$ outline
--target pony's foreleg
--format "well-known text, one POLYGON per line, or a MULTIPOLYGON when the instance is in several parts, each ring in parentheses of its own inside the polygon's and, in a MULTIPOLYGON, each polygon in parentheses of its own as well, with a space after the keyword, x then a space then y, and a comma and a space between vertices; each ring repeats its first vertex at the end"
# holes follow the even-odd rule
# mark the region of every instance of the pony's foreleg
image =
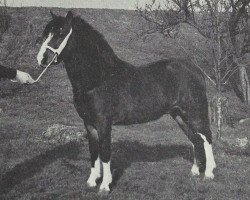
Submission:
POLYGON ((103 170, 103 178, 102 182, 100 186, 99 192, 102 193, 109 193, 110 189, 110 185, 112 182, 112 175, 110 166, 111 152, 111 127, 107 127, 105 130, 105 132, 102 132, 102 139, 100 143, 100 158, 102 162, 103 170))
POLYGON ((88 132, 89 148, 91 159, 91 173, 87 181, 87 183, 89 187, 94 187, 98 184, 96 184, 96 180, 101 177, 101 164, 99 156, 99 141, 98 134, 96 130, 96 129, 91 126, 87 125, 89 126, 86 126, 87 132, 88 132))

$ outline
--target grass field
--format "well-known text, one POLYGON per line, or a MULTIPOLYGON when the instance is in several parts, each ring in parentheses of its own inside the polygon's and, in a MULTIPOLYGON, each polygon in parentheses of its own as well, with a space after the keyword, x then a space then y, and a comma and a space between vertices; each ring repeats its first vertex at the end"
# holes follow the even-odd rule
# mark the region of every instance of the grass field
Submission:
MULTIPOLYGON (((90 160, 87 141, 83 137, 81 141, 71 141, 67 140, 54 142, 44 136, 48 128, 56 124, 76 127, 75 132, 84 132, 83 125, 73 106, 71 88, 65 70, 61 65, 49 69, 40 82, 32 85, 19 85, 6 80, 1 82, 0 102, 0 199, 18 199, 26 200, 45 199, 82 199, 87 200, 100 199, 97 193, 98 189, 90 191, 85 185, 90 172, 90 160)), ((191 177, 190 172, 192 164, 192 151, 190 143, 172 119, 167 115, 159 120, 141 125, 121 126, 114 127, 112 133, 112 171, 114 180, 111 193, 107 199, 120 200, 141 200, 202 199, 228 200, 239 199, 250 199, 250 150, 249 143, 242 149, 230 143, 214 141, 214 150, 217 167, 214 172, 216 179, 203 181, 202 177, 191 177)), ((117 54, 125 60, 137 65, 158 59, 164 56, 155 53, 154 45, 151 53, 149 46, 140 41, 129 43, 134 34, 127 29, 138 28, 139 24, 133 21, 133 13, 125 11, 97 10, 79 10, 74 11, 84 16, 105 35, 117 54)), ((229 112, 233 127, 223 127, 223 141, 236 141, 240 138, 249 137, 250 124, 239 125, 238 120, 249 115, 248 107, 240 103, 233 93, 224 94, 230 98, 229 112)), ((16 12, 13 8, 10 12, 14 18, 12 26, 17 25, 24 18, 34 24, 37 31, 41 31, 49 17, 48 9, 36 9, 32 8, 16 12), (37 24, 38 17, 43 19, 37 24)), ((38 47, 29 46, 30 50, 25 53, 23 61, 19 64, 20 69, 28 72, 36 78, 41 69, 35 69, 36 63, 35 57, 38 47)), ((65 13, 64 9, 54 9, 59 13, 65 13)), ((209 88, 208 97, 212 97, 213 91, 209 88)), ((160 47, 164 50, 164 44, 160 47)), ((212 128, 214 134, 216 129, 212 128)))

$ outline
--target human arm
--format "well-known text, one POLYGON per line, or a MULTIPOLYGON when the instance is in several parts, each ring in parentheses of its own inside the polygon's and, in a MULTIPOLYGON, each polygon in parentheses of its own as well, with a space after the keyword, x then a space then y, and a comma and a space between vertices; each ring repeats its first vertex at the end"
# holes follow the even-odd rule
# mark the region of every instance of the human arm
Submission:
POLYGON ((4 78, 13 79, 15 78, 17 74, 17 70, 15 69, 5 67, 0 65, 0 78, 4 78))
POLYGON ((25 83, 34 83, 34 81, 31 76, 27 73, 26 72, 22 72, 22 71, 10 68, 5 67, 0 65, 0 78, 5 78, 18 80, 17 81, 22 84, 25 83))

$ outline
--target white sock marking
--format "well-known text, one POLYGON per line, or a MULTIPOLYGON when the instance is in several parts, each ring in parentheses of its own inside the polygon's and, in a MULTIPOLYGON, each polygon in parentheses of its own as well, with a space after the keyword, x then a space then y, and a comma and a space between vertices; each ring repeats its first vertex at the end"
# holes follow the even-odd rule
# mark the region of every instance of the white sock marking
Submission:
POLYGON ((201 174, 199 172, 199 168, 197 164, 196 158, 195 157, 195 153, 194 146, 192 143, 193 148, 194 158, 193 167, 192 165, 191 172, 193 176, 195 176, 201 174))
POLYGON ((103 180, 100 187, 100 190, 110 191, 109 185, 112 181, 112 176, 110 168, 110 160, 108 163, 104 163, 103 161, 102 165, 103 163, 103 180))
POLYGON ((90 187, 95 187, 96 185, 96 180, 101 177, 101 166, 100 159, 98 156, 97 160, 96 160, 93 168, 91 168, 91 173, 87 182, 90 187))
POLYGON ((212 149, 212 145, 208 143, 208 142, 205 136, 200 133, 198 133, 202 138, 204 141, 204 146, 206 159, 206 163, 205 178, 209 178, 213 179, 214 177, 213 173, 213 169, 217 167, 216 166, 214 158, 212 149))
POLYGON ((200 174, 199 171, 199 166, 198 168, 196 160, 194 157, 194 162, 192 167, 191 170, 192 175, 195 176, 200 174))

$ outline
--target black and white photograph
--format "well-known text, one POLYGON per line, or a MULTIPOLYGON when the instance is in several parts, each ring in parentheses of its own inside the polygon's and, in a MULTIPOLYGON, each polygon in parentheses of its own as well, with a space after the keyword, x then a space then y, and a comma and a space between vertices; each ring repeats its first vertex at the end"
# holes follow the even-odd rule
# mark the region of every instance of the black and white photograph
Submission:
POLYGON ((0 0, 0 200, 177 200, 246 200, 250 198, 250 0, 57 0, 0 0))

